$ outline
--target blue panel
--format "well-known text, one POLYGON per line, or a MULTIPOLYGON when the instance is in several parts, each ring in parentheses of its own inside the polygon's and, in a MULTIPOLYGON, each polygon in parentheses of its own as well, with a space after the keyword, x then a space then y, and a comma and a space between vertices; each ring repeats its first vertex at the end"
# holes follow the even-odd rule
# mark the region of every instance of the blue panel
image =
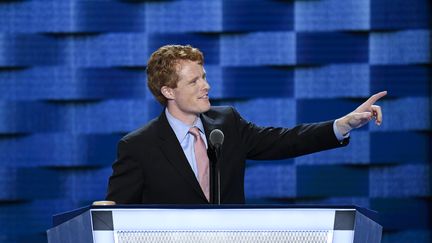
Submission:
MULTIPOLYGON (((147 115, 148 121, 154 118, 159 116, 164 110, 165 107, 164 107, 158 102, 154 99, 150 101, 147 101, 148 107, 147 115)), ((131 131, 136 129, 137 127, 133 128, 135 129, 128 129, 128 131, 131 131)), ((136 111, 132 114, 136 114, 137 113, 136 111)), ((137 115, 135 118, 139 118, 137 115)), ((141 124, 141 126, 143 125, 145 124, 141 124)))
POLYGON ((325 197, 329 196, 333 197, 338 196, 369 196, 369 174, 367 168, 357 167, 331 166, 297 166, 297 197, 325 197))
POLYGON ((62 190, 62 198, 69 198, 75 200, 80 200, 97 201, 104 200, 107 191, 108 179, 112 172, 111 168, 106 168, 100 169, 96 168, 94 169, 66 170, 57 172, 61 175, 65 185, 63 186, 62 190))
POLYGON ((219 36, 211 34, 150 34, 148 38, 149 38, 149 43, 148 47, 151 54, 160 47, 164 45, 172 44, 191 45, 200 49, 203 53, 205 57, 205 64, 219 64, 219 36))
POLYGON ((431 118, 430 101, 428 98, 418 97, 413 97, 398 99, 393 100, 389 97, 378 103, 381 107, 383 111, 383 121, 381 126, 370 125, 370 131, 395 131, 418 130, 431 130, 431 118))
MULTIPOLYGON (((86 135, 85 146, 82 153, 87 156, 81 160, 83 161, 88 161, 93 164, 111 165, 116 157, 116 146, 122 135, 121 134, 117 135, 102 134, 100 135, 86 135)), ((109 178, 105 176, 111 174, 104 171, 97 171, 106 177, 97 177, 92 179, 103 180, 100 178, 109 178)), ((96 174, 96 171, 90 171, 90 173, 96 174)), ((91 175, 85 174, 86 178, 90 176, 91 180, 91 175)), ((100 191, 98 190, 92 190, 95 191, 100 191)), ((102 181, 105 183, 105 180, 102 181)))
POLYGON ((53 65, 63 63, 65 62, 65 45, 51 36, 22 34, 0 34, 0 66, 12 67, 17 66, 42 65, 53 65))
MULTIPOLYGON (((2 167, 0 171, 1 179, 1 187, 0 200, 7 200, 12 201, 17 200, 41 198, 53 198, 60 197, 63 183, 61 178, 55 172, 44 169, 34 168, 22 168, 2 167)), ((6 149, 1 151, 7 151, 6 149)))
POLYGON ((0 101, 0 133, 23 133, 37 131, 47 131, 55 128, 57 125, 55 122, 58 115, 55 109, 43 103, 39 102, 4 102, 0 101))
POLYGON ((17 177, 16 178, 17 173, 17 169, 12 167, 8 167, 2 166, 0 170, 0 200, 10 200, 10 201, 18 199, 19 197, 20 192, 17 191, 18 186, 17 177))
POLYGON ((320 67, 298 67, 295 71, 295 98, 324 98, 347 97, 365 97, 369 95, 369 64, 341 64, 339 65, 332 65, 320 67))
POLYGON ((303 32, 297 33, 297 64, 316 64, 339 63, 359 63, 368 62, 368 35, 364 33, 349 33, 325 32, 313 33, 315 32, 303 32))
POLYGON ((210 65, 206 64, 205 63, 204 68, 206 72, 206 77, 208 82, 211 87, 210 92, 210 99, 218 99, 223 97, 224 96, 223 89, 222 70, 221 66, 217 65, 210 65))
POLYGON ((429 96, 431 85, 430 80, 432 80, 432 70, 429 66, 413 65, 380 65, 380 66, 371 66, 371 92, 375 93, 382 90, 387 90, 391 96, 422 96, 426 97, 429 96))
POLYGON ((76 69, 61 67, 36 67, 27 69, 12 69, 0 70, 0 79, 2 83, 0 87, 0 95, 4 100, 8 100, 59 99, 63 100, 68 99, 95 99, 121 97, 133 98, 134 97, 144 97, 146 85, 145 83, 146 77, 144 69, 104 69, 100 68, 76 69))
POLYGON ((427 197, 429 194, 431 189, 430 184, 431 179, 430 175, 431 169, 429 165, 400 165, 402 166, 384 167, 380 167, 372 168, 370 172, 370 196, 377 198, 406 197, 427 197))
POLYGON ((110 100, 103 102, 53 102, 49 103, 33 102, 0 102, 0 128, 1 133, 43 132, 50 131, 58 132, 65 131, 69 133, 95 133, 126 132, 137 128, 155 116, 160 114, 160 106, 153 101, 149 102, 142 99, 130 100, 110 100))
POLYGON ((145 98, 146 80, 146 76, 144 68, 126 69, 120 69, 90 68, 85 69, 77 69, 77 86, 79 86, 80 96, 83 96, 87 98, 127 98, 131 99, 136 98, 145 98))
POLYGON ((336 99, 297 99, 297 123, 306 123, 337 119, 347 114, 355 109, 359 105, 367 99, 358 100, 336 99))
POLYGON ((245 34, 235 34, 222 36, 221 43, 221 66, 246 66, 269 65, 293 65, 296 59, 295 44, 295 36, 293 32, 257 32, 259 33, 245 34))
POLYGON ((350 133, 350 141, 349 146, 334 149, 320 152, 295 158, 295 163, 299 165, 312 165, 319 164, 317 165, 332 164, 370 164, 371 159, 370 156, 370 146, 369 131, 354 131, 350 133))
POLYGON ((39 135, 8 137, 1 137, 0 142, 0 151, 8 151, 8 153, 0 153, 0 163, 6 166, 28 166, 29 160, 33 166, 83 166, 110 165, 115 158, 117 141, 121 138, 121 135, 108 134, 98 135, 86 135, 74 136, 70 134, 39 134, 39 135))
MULTIPOLYGON (((35 168, 18 168, 16 176, 17 184, 16 190, 18 194, 19 199, 37 199, 54 198, 62 196, 62 186, 64 186, 64 181, 59 174, 52 170, 47 169, 35 168)), ((45 152, 49 152, 49 149, 45 149, 45 152)))
MULTIPOLYGON (((152 111, 154 104, 153 102, 148 102, 142 99, 132 99, 128 100, 109 100, 101 102, 89 103, 73 103, 73 102, 64 104, 60 103, 56 103, 55 105, 58 110, 60 115, 57 119, 58 123, 57 127, 61 131, 67 131, 75 133, 100 133, 125 132, 133 130, 143 125, 153 117, 152 111)), ((161 112, 157 112, 158 116, 161 112)))
POLYGON ((425 230, 405 230, 403 231, 395 231, 387 232, 383 234, 382 243, 399 243, 414 242, 431 243, 432 235, 431 231, 425 230))
POLYGON ((8 69, 0 70, 0 79, 2 83, 0 87, 0 95, 3 100, 20 100, 48 98, 49 99, 73 97, 73 93, 75 93, 77 88, 74 79, 75 75, 73 69, 61 68, 51 68, 45 67, 43 68, 13 69, 8 69))
POLYGON ((371 2, 371 25, 372 29, 409 29, 407 28, 416 29, 423 28, 427 29, 430 28, 431 15, 432 11, 431 2, 423 0, 413 0, 409 1, 401 0, 375 0, 371 2))
POLYGON ((266 30, 292 30, 294 25, 293 2, 291 1, 282 1, 270 0, 266 1, 260 0, 238 0, 234 1, 228 0, 223 0, 223 31, 246 31, 259 30, 257 31, 266 30))
POLYGON ((18 234, 12 234, 11 231, 8 231, 6 235, 0 235, 0 242, 20 242, 18 243, 25 242, 47 242, 47 236, 46 234, 42 234, 42 229, 40 232, 34 233, 21 232, 18 234))
POLYGON ((74 31, 85 32, 102 32, 106 31, 117 32, 137 31, 137 32, 145 30, 145 22, 146 18, 145 11, 145 5, 143 4, 124 3, 113 1, 77 1, 74 5, 76 26, 74 31))
POLYGON ((0 31, 33 32, 84 32, 89 31, 93 32, 108 31, 143 31, 145 27, 145 5, 141 4, 121 3, 113 1, 61 1, 49 0, 44 2, 31 1, 13 4, 0 4, 0 31))
POLYGON ((232 97, 238 98, 253 97, 273 97, 277 96, 288 97, 293 97, 293 74, 293 70, 289 68, 253 67, 244 67, 240 68, 223 68, 223 88, 225 97, 231 98, 232 97))
POLYGON ((430 137, 423 133, 409 132, 389 132, 385 133, 381 132, 376 132, 371 134, 371 157, 374 163, 429 163, 430 159, 431 144, 430 137))
POLYGON ((59 39, 68 47, 66 55, 68 59, 68 66, 93 67, 129 66, 145 66, 146 63, 148 35, 141 33, 108 33, 110 34, 69 36, 59 37, 59 39))
POLYGON ((73 16, 74 11, 72 11, 74 5, 72 1, 63 1, 47 0, 42 3, 38 1, 9 1, 6 3, 0 3, 0 32, 67 32, 73 30, 75 27, 75 20, 73 16))
POLYGON ((369 21, 370 16, 369 1, 347 0, 343 1, 337 0, 322 0, 318 1, 295 1, 295 29, 299 31, 318 31, 341 30, 367 30, 370 24, 369 21))
MULTIPOLYGON (((70 41, 74 44, 68 50, 69 54, 65 54, 73 63, 83 66, 111 66, 146 65, 143 56, 147 56, 142 52, 146 50, 146 37, 141 35, 133 34, 122 34, 123 35, 85 36, 74 39, 62 39, 65 45, 70 41), (124 48, 126 45, 127 49, 124 48)), ((61 62, 55 58, 62 55, 55 53, 51 55, 47 51, 42 49, 47 49, 51 52, 59 48, 57 42, 52 44, 46 43, 45 39, 37 38, 35 36, 24 38, 26 36, 19 38, 15 38, 13 46, 9 46, 9 38, 6 39, 7 42, 4 48, 7 52, 4 58, 15 57, 16 60, 0 59, 0 66, 4 61, 8 66, 15 65, 27 65, 35 63, 45 64, 61 62), (44 50, 43 55, 38 53, 44 50), (19 50, 18 54, 13 50, 19 50), (28 46, 27 42, 33 43, 28 46), (27 40, 29 38, 32 40, 27 40)), ((214 59, 218 60, 218 55, 214 55, 214 59)), ((213 46, 213 50, 217 49, 213 46)))
POLYGON ((370 47, 369 52, 371 64, 409 64, 430 63, 431 57, 431 44, 430 46, 431 38, 430 31, 424 30, 408 30, 410 31, 396 32, 392 32, 372 33, 370 39, 370 47))
POLYGON ((294 99, 278 99, 271 98, 267 99, 255 99, 247 101, 241 102, 230 102, 222 103, 222 105, 231 105, 235 107, 239 112, 243 118, 249 121, 254 123, 259 126, 284 127, 292 127, 296 125, 295 121, 296 119, 295 115, 296 113, 296 104, 294 99))
POLYGON ((380 214, 380 222, 385 229, 390 230, 413 229, 429 229, 432 223, 431 210, 432 210, 430 201, 426 199, 425 200, 419 199, 407 199, 385 198, 380 199, 371 199, 371 205, 372 209, 378 211, 380 214))
POLYGON ((245 194, 247 199, 264 198, 291 198, 296 196, 296 167, 288 164, 288 161, 282 161, 276 164, 276 163, 265 162, 249 166, 246 170, 245 177, 245 194))
POLYGON ((146 5, 146 18, 147 24, 146 29, 150 32, 212 32, 221 31, 222 27, 222 0, 212 0, 198 1, 182 0, 180 1, 149 1, 146 5))

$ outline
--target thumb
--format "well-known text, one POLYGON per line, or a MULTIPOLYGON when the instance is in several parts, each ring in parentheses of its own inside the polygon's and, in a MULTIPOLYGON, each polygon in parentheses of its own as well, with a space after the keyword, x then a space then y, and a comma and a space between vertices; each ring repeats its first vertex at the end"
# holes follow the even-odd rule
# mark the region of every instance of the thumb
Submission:
POLYGON ((369 122, 372 118, 372 113, 370 112, 359 112, 357 113, 351 113, 349 117, 348 123, 352 129, 358 128, 364 125, 369 122))

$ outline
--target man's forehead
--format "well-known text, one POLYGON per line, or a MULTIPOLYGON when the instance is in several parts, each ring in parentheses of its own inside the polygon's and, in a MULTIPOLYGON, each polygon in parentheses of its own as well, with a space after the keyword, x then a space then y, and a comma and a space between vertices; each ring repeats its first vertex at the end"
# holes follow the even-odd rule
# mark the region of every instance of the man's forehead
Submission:
POLYGON ((177 71, 179 75, 186 76, 194 76, 202 74, 200 73, 205 73, 205 71, 204 67, 200 63, 196 61, 184 60, 180 60, 177 64, 177 71))

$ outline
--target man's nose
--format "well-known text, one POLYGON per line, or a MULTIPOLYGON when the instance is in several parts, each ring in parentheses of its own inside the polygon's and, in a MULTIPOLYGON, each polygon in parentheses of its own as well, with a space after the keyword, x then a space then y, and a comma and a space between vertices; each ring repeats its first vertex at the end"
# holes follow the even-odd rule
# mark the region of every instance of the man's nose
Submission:
POLYGON ((209 83, 206 79, 203 79, 204 85, 203 87, 205 88, 203 89, 210 90, 211 87, 209 83))

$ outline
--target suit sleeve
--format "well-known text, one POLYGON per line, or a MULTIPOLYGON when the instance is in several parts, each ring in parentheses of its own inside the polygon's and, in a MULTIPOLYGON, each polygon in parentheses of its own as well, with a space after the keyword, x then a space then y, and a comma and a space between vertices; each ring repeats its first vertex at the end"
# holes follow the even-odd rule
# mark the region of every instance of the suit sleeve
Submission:
POLYGON ((241 140, 241 143, 246 154, 247 159, 260 160, 265 160, 284 159, 299 156, 333 148, 345 146, 349 143, 349 139, 346 139, 341 142, 338 141, 333 130, 333 121, 324 122, 299 125, 293 128, 260 127, 243 119, 235 109, 233 109, 235 119, 241 140))
POLYGON ((113 172, 109 179, 107 196, 106 199, 112 201, 114 201, 118 204, 126 204, 141 203, 143 190, 143 172, 142 167, 129 151, 129 147, 128 143, 124 140, 120 140, 118 146, 118 150, 117 159, 112 167, 113 172))

